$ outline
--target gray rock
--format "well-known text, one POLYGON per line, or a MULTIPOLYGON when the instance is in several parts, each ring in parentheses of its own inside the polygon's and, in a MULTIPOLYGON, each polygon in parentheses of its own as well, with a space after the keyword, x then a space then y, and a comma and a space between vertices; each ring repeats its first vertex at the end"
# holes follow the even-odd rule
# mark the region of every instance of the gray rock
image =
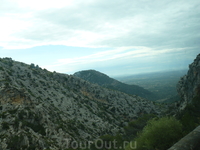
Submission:
POLYGON ((193 98, 198 94, 200 94, 200 65, 199 67, 200 61, 200 53, 196 58, 193 63, 189 65, 189 70, 187 74, 188 75, 183 76, 180 80, 177 85, 177 90, 179 94, 182 99, 181 103, 180 101, 180 105, 179 109, 182 110, 185 108, 188 103, 190 103, 193 98))

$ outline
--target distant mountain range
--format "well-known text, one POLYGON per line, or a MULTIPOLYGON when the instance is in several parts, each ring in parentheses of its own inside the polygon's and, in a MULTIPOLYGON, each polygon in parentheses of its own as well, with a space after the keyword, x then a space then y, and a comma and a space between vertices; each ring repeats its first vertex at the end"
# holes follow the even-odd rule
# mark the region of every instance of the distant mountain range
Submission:
POLYGON ((127 94, 134 95, 136 95, 144 98, 150 100, 156 100, 157 97, 151 92, 139 86, 135 85, 129 85, 121 82, 112 78, 111 78, 105 74, 102 73, 95 70, 83 70, 85 71, 81 71, 74 73, 74 76, 81 78, 92 83, 97 84, 105 88, 106 88, 123 92, 127 94))

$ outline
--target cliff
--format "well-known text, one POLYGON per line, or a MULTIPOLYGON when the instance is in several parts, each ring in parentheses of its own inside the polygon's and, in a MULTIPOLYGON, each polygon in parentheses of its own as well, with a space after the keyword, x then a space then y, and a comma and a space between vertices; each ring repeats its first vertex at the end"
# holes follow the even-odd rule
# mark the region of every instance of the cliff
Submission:
POLYGON ((180 104, 180 109, 183 110, 186 106, 187 104, 191 102, 194 97, 200 94, 200 53, 196 58, 193 63, 189 65, 189 69, 187 75, 181 78, 177 85, 177 90, 179 94, 182 99, 181 103, 180 104))

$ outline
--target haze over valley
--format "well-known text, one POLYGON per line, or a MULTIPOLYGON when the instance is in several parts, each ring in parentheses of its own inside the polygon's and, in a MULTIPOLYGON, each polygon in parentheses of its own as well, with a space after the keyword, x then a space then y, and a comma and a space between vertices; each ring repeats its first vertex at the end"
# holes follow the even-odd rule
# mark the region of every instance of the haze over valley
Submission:
MULTIPOLYGON (((132 84, 140 86, 150 91, 156 95, 157 95, 156 101, 157 100, 161 101, 159 102, 165 101, 168 99, 175 97, 178 95, 176 87, 178 82, 182 76, 184 76, 187 72, 187 70, 179 70, 175 71, 167 71, 150 73, 142 74, 138 74, 130 76, 126 76, 118 77, 115 78, 124 83, 132 85, 132 84)), ((178 99, 177 99, 175 100, 180 100, 178 99)))

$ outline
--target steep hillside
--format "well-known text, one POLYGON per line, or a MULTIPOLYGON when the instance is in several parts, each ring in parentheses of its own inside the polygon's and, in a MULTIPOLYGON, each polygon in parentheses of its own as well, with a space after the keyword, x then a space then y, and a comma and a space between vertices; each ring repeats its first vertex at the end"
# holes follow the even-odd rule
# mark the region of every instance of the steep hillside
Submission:
POLYGON ((156 96, 152 93, 150 91, 146 90, 143 88, 136 85, 129 85, 118 81, 100 72, 93 70, 84 70, 86 71, 81 71, 74 73, 74 76, 81 78, 92 83, 94 83, 106 88, 107 88, 120 91, 131 95, 137 95, 141 97, 145 98, 149 100, 155 100, 156 98, 156 96))
POLYGON ((133 95, 128 95, 124 93, 107 89, 70 75, 53 72, 50 72, 33 64, 29 65, 19 62, 14 61, 10 58, 0 59, 0 144, 1 142, 0 149, 42 149, 46 148, 52 150, 69 148, 72 141, 84 141, 93 140, 104 134, 114 134, 118 132, 124 133, 122 126, 123 127, 128 122, 137 118, 141 115, 147 113, 160 114, 161 111, 159 107, 144 99, 133 95))
POLYGON ((180 108, 181 110, 185 108, 187 104, 191 102, 195 96, 200 95, 200 53, 196 58, 193 63, 189 65, 189 69, 187 75, 183 76, 180 80, 177 85, 177 90, 182 99, 181 103, 179 104, 181 105, 180 108))

